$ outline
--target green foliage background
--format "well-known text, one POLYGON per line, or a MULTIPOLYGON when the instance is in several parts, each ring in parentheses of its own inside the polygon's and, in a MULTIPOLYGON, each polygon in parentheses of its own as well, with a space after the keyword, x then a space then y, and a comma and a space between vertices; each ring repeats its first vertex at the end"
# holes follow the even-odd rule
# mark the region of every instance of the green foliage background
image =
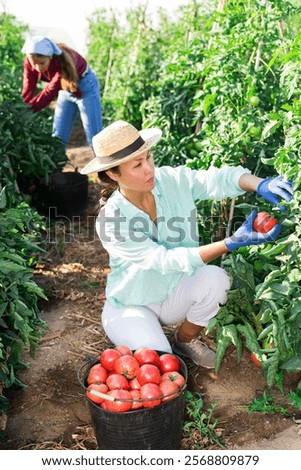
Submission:
POLYGON ((43 248, 46 225, 44 217, 40 216, 30 204, 30 199, 26 192, 21 192, 19 186, 20 181, 24 181, 28 186, 42 178, 46 180, 51 172, 61 168, 61 162, 66 163, 66 157, 61 143, 51 137, 52 124, 50 110, 35 114, 25 106, 20 95, 21 89, 23 58, 21 51, 27 27, 17 22, 13 15, 1 14, 0 19, 0 200, 0 414, 7 410, 9 403, 2 391, 14 386, 22 387, 26 385, 18 377, 18 372, 28 366, 23 359, 25 349, 34 357, 41 333, 46 326, 39 316, 38 299, 45 298, 45 292, 33 281, 33 269, 43 248))

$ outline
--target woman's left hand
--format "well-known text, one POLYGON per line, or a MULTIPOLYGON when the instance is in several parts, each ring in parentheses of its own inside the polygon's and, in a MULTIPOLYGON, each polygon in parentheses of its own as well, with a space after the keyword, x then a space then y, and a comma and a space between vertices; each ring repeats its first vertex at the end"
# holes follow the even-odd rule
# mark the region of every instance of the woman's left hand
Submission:
MULTIPOLYGON (((280 197, 281 198, 288 202, 292 199, 293 191, 291 182, 285 180, 283 176, 277 176, 279 177, 265 179, 260 182, 257 188, 257 194, 262 197, 267 201, 274 205, 278 205, 281 201, 280 197)), ((280 210, 283 211, 285 210, 285 206, 280 206, 280 210)))

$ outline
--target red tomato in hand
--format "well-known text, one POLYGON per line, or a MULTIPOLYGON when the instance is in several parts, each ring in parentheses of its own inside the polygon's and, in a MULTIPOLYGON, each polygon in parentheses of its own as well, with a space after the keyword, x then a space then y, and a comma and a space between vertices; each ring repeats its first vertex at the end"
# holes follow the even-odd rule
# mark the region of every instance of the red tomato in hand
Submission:
POLYGON ((86 396, 93 402, 97 404, 101 404, 104 400, 105 399, 101 397, 93 394, 93 393, 90 392, 94 390, 94 391, 99 392, 105 394, 109 391, 109 389, 107 385, 103 383, 99 384, 93 383, 89 385, 86 391, 86 396))
POLYGON ((277 218, 272 217, 267 213, 269 212, 259 212, 254 220, 253 225, 253 229, 257 232, 262 233, 266 233, 270 231, 278 222, 277 218))
POLYGON ((128 379, 130 380, 136 377, 138 371, 140 366, 138 361, 137 360, 133 355, 127 355, 129 354, 125 355, 121 355, 115 362, 115 372, 116 372, 123 375, 128 379))
POLYGON ((181 365, 179 359, 174 355, 170 353, 165 353, 160 356, 160 370, 162 374, 166 372, 175 371, 180 371, 181 365))
POLYGON ((141 388, 140 392, 143 406, 145 408, 150 408, 158 405, 161 403, 161 399, 162 393, 158 385, 154 383, 145 383, 141 388))
POLYGON ((115 349, 109 348, 105 350, 100 354, 100 362, 103 367, 107 370, 112 372, 115 368, 115 362, 121 355, 121 353, 115 349))
POLYGON ((164 398, 162 398, 162 402, 164 402, 172 399, 176 397, 180 392, 180 391, 176 383, 169 380, 166 380, 162 382, 161 383, 159 386, 161 393, 164 398))
POLYGON ((115 389, 120 389, 129 390, 129 385, 128 381, 125 376, 118 373, 114 373, 110 375, 109 376, 106 381, 106 384, 110 390, 115 389))
POLYGON ((96 383, 105 383, 107 379, 108 375, 108 373, 106 369, 100 364, 96 364, 90 368, 87 379, 87 384, 96 383))
POLYGON ((113 401, 105 400, 104 401, 101 405, 103 407, 107 410, 115 412, 125 412, 130 410, 132 406, 132 396, 130 392, 126 390, 125 390, 113 389, 115 390, 110 390, 107 394, 107 395, 115 398, 117 400, 113 401), (121 401, 117 399, 127 400, 131 400, 129 401, 121 401))
POLYGON ((159 355, 155 350, 145 347, 140 347, 134 352, 134 356, 138 361, 140 365, 147 364, 153 364, 159 367, 160 360, 160 356, 159 355))
POLYGON ((170 372, 164 372, 166 373, 162 374, 161 381, 169 381, 176 384, 180 390, 185 384, 185 379, 183 375, 176 371, 172 371, 170 372))
POLYGON ((142 386, 147 383, 159 384, 161 381, 161 375, 160 371, 158 367, 152 364, 143 364, 139 369, 137 373, 137 379, 142 386))

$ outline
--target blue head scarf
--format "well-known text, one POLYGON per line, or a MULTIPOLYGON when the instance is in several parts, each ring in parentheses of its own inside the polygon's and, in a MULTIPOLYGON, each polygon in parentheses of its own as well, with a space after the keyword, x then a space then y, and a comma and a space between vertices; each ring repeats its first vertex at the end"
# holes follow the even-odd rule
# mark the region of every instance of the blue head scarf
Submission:
POLYGON ((43 36, 33 36, 27 38, 22 48, 22 52, 26 54, 39 54, 50 57, 53 55, 61 55, 62 51, 57 45, 48 38, 43 36))

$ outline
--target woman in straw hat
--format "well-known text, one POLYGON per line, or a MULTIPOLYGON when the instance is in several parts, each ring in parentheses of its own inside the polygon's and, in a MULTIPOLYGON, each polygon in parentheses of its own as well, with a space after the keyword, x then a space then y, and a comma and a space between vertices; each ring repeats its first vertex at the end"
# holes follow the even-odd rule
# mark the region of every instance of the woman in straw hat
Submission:
POLYGON ((83 168, 82 174, 98 172, 102 184, 102 205, 96 223, 96 229, 103 246, 109 253, 111 271, 107 278, 106 299, 102 314, 102 324, 107 335, 115 345, 125 344, 134 349, 145 346, 161 351, 174 352, 185 357, 206 368, 215 368, 215 353, 199 337, 211 318, 217 314, 220 304, 225 304, 230 283, 228 276, 224 270, 217 266, 208 264, 213 260, 242 246, 275 241, 280 231, 280 224, 265 234, 254 232, 251 226, 256 215, 255 209, 231 237, 203 246, 199 245, 195 201, 239 196, 247 191, 255 191, 273 204, 279 204, 279 196, 291 200, 291 185, 280 178, 265 180, 250 174, 250 171, 240 166, 233 168, 226 166, 220 169, 212 167, 208 170, 193 170, 185 166, 155 168, 150 149, 160 140, 161 132, 157 127, 139 131, 127 122, 117 121, 104 129, 93 138, 93 146, 96 157, 83 168), (164 333, 161 326, 179 323, 171 346, 164 333))
POLYGON ((24 62, 22 95, 24 102, 30 106, 33 111, 39 111, 48 106, 54 99, 58 97, 55 108, 53 127, 53 136, 60 138, 66 146, 69 142, 71 131, 78 112, 80 113, 88 144, 92 147, 92 137, 102 129, 102 121, 99 84, 98 79, 85 60, 79 53, 64 44, 56 44, 47 37, 39 36, 33 36, 27 38, 21 51, 27 55, 24 62), (37 84, 39 80, 48 83, 42 90, 36 93, 37 84))

